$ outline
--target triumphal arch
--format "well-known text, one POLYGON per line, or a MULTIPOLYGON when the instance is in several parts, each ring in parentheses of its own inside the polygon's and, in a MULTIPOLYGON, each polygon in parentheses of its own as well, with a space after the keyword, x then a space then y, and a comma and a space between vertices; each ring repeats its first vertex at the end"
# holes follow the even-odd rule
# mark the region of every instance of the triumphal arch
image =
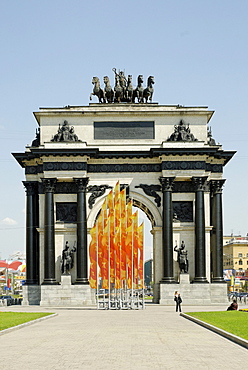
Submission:
POLYGON ((25 170, 26 210, 26 252, 27 274, 24 289, 24 304, 57 305, 86 305, 94 303, 94 293, 89 285, 89 260, 88 249, 91 237, 89 231, 93 226, 105 198, 119 180, 121 188, 126 188, 127 197, 133 200, 133 204, 145 212, 151 223, 151 232, 153 236, 154 283, 154 303, 173 304, 174 291, 180 291, 185 304, 208 304, 226 301, 226 285, 223 279, 222 250, 223 227, 222 222, 222 208, 223 168, 234 155, 234 151, 226 151, 213 139, 209 122, 214 112, 205 107, 186 107, 178 105, 161 105, 152 102, 154 77, 149 76, 146 96, 142 87, 142 76, 138 76, 138 87, 132 90, 131 77, 125 78, 124 74, 115 71, 115 89, 110 88, 109 80, 104 76, 105 90, 101 89, 96 76, 92 81, 94 85, 92 97, 99 100, 84 106, 68 106, 60 108, 40 108, 34 115, 38 125, 36 137, 23 153, 13 153, 14 157, 25 170), (61 255, 66 242, 74 249, 74 264, 69 275, 61 276, 61 255), (185 271, 180 268, 177 254, 183 241, 187 252, 188 265, 185 271))

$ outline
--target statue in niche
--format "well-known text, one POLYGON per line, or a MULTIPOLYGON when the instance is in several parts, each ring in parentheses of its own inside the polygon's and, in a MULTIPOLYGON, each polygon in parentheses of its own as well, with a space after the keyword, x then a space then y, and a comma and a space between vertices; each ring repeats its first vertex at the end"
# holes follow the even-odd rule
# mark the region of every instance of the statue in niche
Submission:
POLYGON ((185 245, 183 240, 180 247, 179 247, 176 245, 173 250, 177 252, 177 261, 179 265, 180 271, 180 273, 188 273, 188 265, 187 250, 185 250, 185 245))
POLYGON ((174 126, 174 131, 167 140, 168 141, 185 141, 189 142, 194 141, 198 141, 190 131, 189 124, 186 127, 186 125, 182 119, 179 124, 174 126))
POLYGON ((68 123, 69 122, 65 120, 62 125, 61 127, 59 123, 59 127, 57 132, 51 140, 51 141, 56 142, 81 142, 81 140, 79 140, 77 135, 75 134, 73 125, 70 129, 70 127, 68 123))
POLYGON ((68 242, 67 240, 64 248, 62 252, 61 269, 61 273, 64 275, 68 275, 71 269, 73 268, 74 264, 74 254, 76 251, 76 249, 75 244, 71 250, 68 244, 68 242))

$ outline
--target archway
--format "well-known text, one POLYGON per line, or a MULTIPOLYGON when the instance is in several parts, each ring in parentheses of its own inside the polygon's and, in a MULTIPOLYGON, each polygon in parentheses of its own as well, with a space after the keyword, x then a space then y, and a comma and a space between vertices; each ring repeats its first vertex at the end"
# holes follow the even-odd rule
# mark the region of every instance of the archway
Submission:
MULTIPOLYGON (((133 210, 137 209, 140 215, 139 220, 141 221, 145 220, 144 244, 145 250, 144 263, 148 260, 152 260, 152 276, 150 280, 152 284, 153 303, 159 303, 160 293, 160 282, 163 276, 163 266, 162 243, 162 218, 159 210, 147 196, 137 192, 131 192, 128 194, 127 201, 131 198, 133 205, 133 210)), ((102 206, 108 194, 107 192, 103 197, 99 198, 95 203, 89 214, 87 222, 88 226, 88 246, 91 240, 90 230, 96 222, 102 206)))

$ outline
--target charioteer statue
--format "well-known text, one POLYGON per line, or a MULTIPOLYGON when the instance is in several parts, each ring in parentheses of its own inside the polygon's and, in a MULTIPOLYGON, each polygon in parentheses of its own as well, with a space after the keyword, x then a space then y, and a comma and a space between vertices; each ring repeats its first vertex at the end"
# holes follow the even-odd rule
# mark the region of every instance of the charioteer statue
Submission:
POLYGON ((74 254, 76 251, 76 247, 74 246, 70 249, 69 245, 67 240, 64 248, 62 252, 61 267, 61 273, 64 275, 68 275, 71 269, 73 268, 74 264, 74 254))
POLYGON ((145 89, 143 86, 143 75, 139 75, 137 79, 137 87, 133 89, 132 80, 132 75, 125 76, 124 72, 122 71, 117 72, 116 68, 111 69, 115 75, 115 85, 113 89, 111 88, 109 77, 105 75, 103 81, 106 87, 102 89, 100 85, 100 81, 98 77, 93 77, 92 82, 93 86, 93 91, 90 95, 90 101, 93 95, 97 96, 99 103, 136 103, 136 99, 138 103, 145 103, 152 102, 153 93, 154 91, 153 86, 155 82, 154 80, 154 76, 149 76, 147 80, 147 86, 145 89))
POLYGON ((188 273, 188 265, 187 250, 185 250, 185 245, 183 240, 180 247, 179 247, 176 245, 173 250, 177 252, 177 261, 179 265, 180 271, 180 273, 188 273))

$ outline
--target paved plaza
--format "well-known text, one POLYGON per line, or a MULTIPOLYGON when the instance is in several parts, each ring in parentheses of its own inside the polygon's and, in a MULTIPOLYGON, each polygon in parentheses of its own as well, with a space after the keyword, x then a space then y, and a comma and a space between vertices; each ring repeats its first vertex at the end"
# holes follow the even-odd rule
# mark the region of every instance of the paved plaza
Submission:
MULTIPOLYGON (((207 369, 234 368, 245 369, 248 365, 248 353, 246 349, 182 317, 175 311, 175 306, 167 306, 147 304, 145 310, 129 310, 125 311, 103 310, 98 311, 94 307, 88 308, 48 308, 36 306, 19 306, 1 307, 1 311, 13 311, 52 312, 58 315, 7 333, 0 336, 1 362, 1 369, 23 369, 27 370, 70 369, 111 369, 207 369)), ((184 312, 225 310, 226 306, 199 307, 188 306, 183 308, 184 312)), ((248 307, 242 304, 242 308, 248 307)))

